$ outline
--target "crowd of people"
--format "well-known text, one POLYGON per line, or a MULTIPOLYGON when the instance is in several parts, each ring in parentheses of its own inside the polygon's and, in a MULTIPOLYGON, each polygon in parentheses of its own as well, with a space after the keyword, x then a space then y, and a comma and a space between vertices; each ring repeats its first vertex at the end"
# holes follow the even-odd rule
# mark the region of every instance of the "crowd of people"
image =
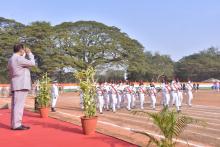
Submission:
MULTIPOLYGON (((156 105, 158 98, 162 95, 160 103, 164 106, 170 107, 174 105, 175 105, 177 112, 180 112, 183 100, 183 93, 184 91, 187 95, 188 100, 187 103, 190 108, 192 105, 193 94, 192 92, 193 88, 193 84, 189 81, 186 83, 181 83, 178 79, 174 79, 170 82, 166 81, 168 80, 163 80, 161 84, 160 85, 156 85, 152 82, 148 85, 144 85, 144 83, 140 81, 139 85, 136 85, 132 83, 126 82, 119 82, 115 83, 115 82, 108 83, 106 82, 97 84, 96 88, 97 96, 97 107, 101 115, 102 114, 104 110, 108 111, 112 110, 115 113, 118 109, 125 108, 129 111, 132 109, 137 108, 144 110, 144 104, 149 97, 150 99, 151 107, 154 111, 156 109, 156 105)), ((83 110, 83 94, 81 91, 80 96, 80 101, 81 107, 83 110)))
POLYGON ((220 82, 214 82, 211 88, 214 90, 219 91, 220 91, 220 82))

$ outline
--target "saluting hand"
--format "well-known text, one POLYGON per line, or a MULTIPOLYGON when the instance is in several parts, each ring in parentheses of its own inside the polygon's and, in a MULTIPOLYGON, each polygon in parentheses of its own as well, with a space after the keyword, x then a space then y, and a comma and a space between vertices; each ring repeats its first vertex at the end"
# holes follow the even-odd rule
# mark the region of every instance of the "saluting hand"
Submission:
POLYGON ((32 53, 31 52, 31 50, 29 48, 25 48, 25 50, 26 54, 32 53))

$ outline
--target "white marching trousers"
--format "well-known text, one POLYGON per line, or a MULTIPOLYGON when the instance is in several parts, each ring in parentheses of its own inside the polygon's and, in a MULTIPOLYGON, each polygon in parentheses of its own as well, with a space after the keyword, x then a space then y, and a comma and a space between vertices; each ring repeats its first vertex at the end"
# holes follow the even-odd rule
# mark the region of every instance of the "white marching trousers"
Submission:
POLYGON ((121 108, 122 95, 121 94, 117 94, 117 107, 120 108, 121 108))
POLYGON ((188 96, 188 105, 191 106, 192 105, 192 101, 193 97, 192 91, 189 91, 187 92, 188 96))
POLYGON ((55 108, 57 101, 58 97, 54 96, 52 96, 52 100, 51 107, 54 108, 55 108))
POLYGON ((179 106, 182 106, 183 97, 183 93, 180 91, 178 91, 179 104, 179 106))
POLYGON ((173 92, 173 97, 175 104, 177 110, 181 110, 179 108, 179 102, 178 93, 177 92, 173 92))
POLYGON ((112 109, 114 113, 116 110, 117 99, 116 94, 112 94, 111 96, 112 100, 112 109))
POLYGON ((165 105, 169 107, 170 99, 170 94, 168 93, 166 94, 165 95, 165 105))
POLYGON ((131 106, 132 108, 135 107, 135 102, 136 98, 134 94, 131 94, 131 106))
POLYGON ((155 109, 156 102, 156 98, 155 95, 151 95, 150 98, 151 96, 151 100, 153 109, 155 109))
POLYGON ((104 97, 104 98, 105 107, 108 111, 110 103, 110 98, 108 94, 105 94, 104 97))
POLYGON ((98 96, 99 108, 99 112, 102 113, 103 111, 104 103, 104 99, 102 95, 100 95, 98 96))
POLYGON ((126 94, 127 102, 127 109, 130 110, 131 110, 131 94, 126 94))
POLYGON ((83 99, 83 95, 84 94, 80 93, 80 108, 83 109, 84 109, 84 107, 83 102, 84 104, 83 99))
POLYGON ((166 93, 164 92, 162 92, 162 96, 161 103, 162 105, 166 105, 166 93))
POLYGON ((140 108, 143 109, 144 109, 144 102, 145 98, 143 93, 140 93, 139 97, 140 95, 140 108))
POLYGON ((176 99, 174 95, 176 95, 174 93, 176 92, 171 91, 172 102, 171 105, 174 105, 175 103, 175 101, 176 99))

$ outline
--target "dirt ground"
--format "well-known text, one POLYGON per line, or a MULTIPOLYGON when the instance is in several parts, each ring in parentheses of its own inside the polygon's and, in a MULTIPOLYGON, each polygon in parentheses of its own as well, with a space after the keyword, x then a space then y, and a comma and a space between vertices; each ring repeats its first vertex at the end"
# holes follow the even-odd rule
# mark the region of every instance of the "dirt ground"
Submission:
MULTIPOLYGON (((213 91, 209 90, 199 90, 198 92, 194 92, 193 106, 189 108, 186 104, 187 98, 185 94, 182 108, 182 113, 190 116, 203 121, 207 124, 205 126, 189 125, 182 135, 177 140, 178 146, 216 146, 220 146, 220 92, 213 91)), ((145 131, 158 138, 161 138, 161 134, 149 118, 132 114, 124 108, 122 108, 115 113, 108 111, 104 111, 104 114, 97 113, 98 117, 97 131, 108 135, 113 136, 140 146, 144 146, 148 142, 148 138, 142 135, 134 133, 132 130, 138 130, 145 131)), ((79 106, 79 94, 74 92, 70 92, 68 93, 63 93, 59 96, 57 104, 57 112, 53 113, 50 113, 50 116, 55 118, 74 123, 75 124, 80 125, 80 121, 79 117, 83 115, 82 111, 79 106)), ((148 97, 145 98, 145 107, 144 111, 155 112, 159 111, 162 107, 160 104, 160 94, 157 100, 157 108, 153 111, 150 107, 150 103, 149 105, 150 98, 148 97)), ((34 105, 33 98, 29 97, 26 101, 26 109, 32 109, 34 105)), ((0 104, 10 102, 10 98, 0 98, 0 104)), ((139 107, 139 101, 137 101, 136 106, 139 107)))

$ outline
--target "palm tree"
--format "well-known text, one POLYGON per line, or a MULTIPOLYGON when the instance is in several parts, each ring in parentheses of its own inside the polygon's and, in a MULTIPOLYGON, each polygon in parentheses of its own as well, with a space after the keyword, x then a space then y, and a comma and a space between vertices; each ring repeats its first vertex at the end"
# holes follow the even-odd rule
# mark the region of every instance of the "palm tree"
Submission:
POLYGON ((184 114, 179 113, 174 110, 169 110, 168 107, 165 107, 159 112, 154 113, 142 111, 132 111, 132 114, 136 115, 147 116, 151 118, 152 118, 154 124, 157 126, 164 137, 165 138, 160 139, 160 140, 149 134, 150 133, 139 131, 133 130, 134 132, 139 133, 145 135, 150 138, 149 142, 148 142, 147 146, 150 146, 152 142, 153 143, 157 146, 160 147, 174 147, 176 143, 173 139, 175 137, 177 138, 184 130, 187 126, 189 124, 202 122, 200 123, 204 124, 205 123, 201 121, 188 116, 182 115, 184 114))

